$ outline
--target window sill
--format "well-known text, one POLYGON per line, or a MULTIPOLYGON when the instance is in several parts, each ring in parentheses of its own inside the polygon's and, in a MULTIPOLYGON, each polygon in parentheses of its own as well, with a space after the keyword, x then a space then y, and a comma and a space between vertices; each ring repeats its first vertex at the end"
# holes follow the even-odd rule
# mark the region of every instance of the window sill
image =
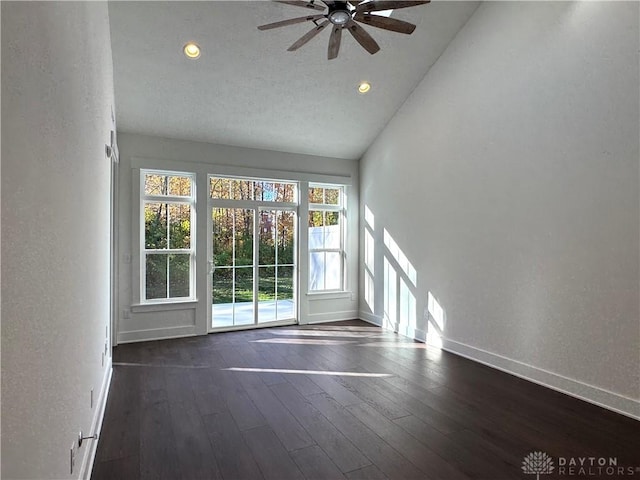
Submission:
POLYGON ((351 298, 353 293, 354 292, 348 291, 331 291, 329 292, 310 292, 306 293, 306 295, 310 301, 320 300, 343 299, 351 298))
POLYGON ((195 309, 199 300, 195 299, 188 299, 186 300, 179 300, 163 302, 149 302, 133 304, 131 306, 131 312, 135 313, 162 311, 195 309))

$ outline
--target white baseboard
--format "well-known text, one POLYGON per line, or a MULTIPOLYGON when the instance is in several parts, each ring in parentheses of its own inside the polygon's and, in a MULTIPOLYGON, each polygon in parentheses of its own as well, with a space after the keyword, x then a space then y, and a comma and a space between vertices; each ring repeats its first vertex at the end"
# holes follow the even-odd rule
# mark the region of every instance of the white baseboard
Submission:
MULTIPOLYGON (((112 358, 110 357, 107 364, 95 410, 90 431, 85 433, 87 436, 91 434, 96 434, 99 440, 101 432, 112 375, 112 358)), ((80 469, 78 478, 86 480, 90 479, 97 450, 98 440, 86 440, 87 448, 83 457, 82 464, 80 469)))
POLYGON ((532 382, 580 399, 627 416, 640 420, 640 401, 588 384, 518 361, 484 350, 459 342, 442 338, 442 349, 449 352, 516 376, 532 382))
POLYGON ((338 321, 351 320, 358 319, 359 315, 356 310, 345 311, 333 312, 317 314, 311 314, 307 315, 307 321, 303 324, 313 324, 331 322, 338 321))
POLYGON ((159 340, 187 337, 196 335, 196 326, 191 325, 187 326, 183 326, 145 330, 140 330, 124 332, 118 332, 118 344, 135 342, 159 340))
POLYGON ((362 320, 377 326, 382 327, 383 323, 383 321, 380 317, 370 313, 361 311, 358 314, 358 318, 362 320))
POLYGON ((384 319, 376 315, 367 312, 359 311, 359 318, 364 321, 397 333, 404 336, 421 342, 426 343, 426 331, 414 328, 406 324, 402 324, 402 323, 394 325, 385 324, 384 319))
POLYGON ((423 330, 419 329, 415 329, 414 332, 413 336, 414 340, 425 343, 427 342, 427 332, 423 330))

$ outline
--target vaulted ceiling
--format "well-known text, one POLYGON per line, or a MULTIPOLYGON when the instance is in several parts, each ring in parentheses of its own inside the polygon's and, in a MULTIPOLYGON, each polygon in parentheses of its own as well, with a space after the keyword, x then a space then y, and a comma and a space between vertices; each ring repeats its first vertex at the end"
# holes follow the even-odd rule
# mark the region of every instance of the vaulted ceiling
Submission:
POLYGON ((349 35, 343 35, 338 59, 327 61, 328 28, 295 53, 286 49, 314 25, 306 23, 265 31, 257 30, 258 25, 306 15, 308 11, 299 7, 266 1, 175 2, 109 2, 118 130, 221 144, 351 159, 359 158, 406 99, 478 6, 478 2, 434 1, 430 4, 393 11, 392 16, 418 25, 413 34, 405 35, 365 26, 382 48, 376 55, 370 55, 349 35), (182 54, 182 46, 189 41, 196 41, 203 51, 199 60, 189 60, 182 54), (373 85, 367 95, 357 94, 357 86, 364 79, 373 85))

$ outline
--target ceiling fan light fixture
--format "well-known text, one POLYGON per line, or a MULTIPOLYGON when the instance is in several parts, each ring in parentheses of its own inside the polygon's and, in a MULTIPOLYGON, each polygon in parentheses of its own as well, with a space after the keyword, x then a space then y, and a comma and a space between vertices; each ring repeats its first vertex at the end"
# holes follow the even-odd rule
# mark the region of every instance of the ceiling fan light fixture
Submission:
POLYGON ((360 83, 358 87, 358 93, 363 94, 365 94, 370 91, 371 87, 371 84, 368 82, 364 81, 360 83))
POLYGON ((328 15, 328 19, 332 24, 340 26, 346 25, 352 17, 350 12, 343 10, 335 10, 328 15))
POLYGON ((184 55, 191 59, 196 59, 200 57, 201 53, 200 48, 197 44, 193 42, 188 42, 190 43, 185 44, 183 48, 184 55))

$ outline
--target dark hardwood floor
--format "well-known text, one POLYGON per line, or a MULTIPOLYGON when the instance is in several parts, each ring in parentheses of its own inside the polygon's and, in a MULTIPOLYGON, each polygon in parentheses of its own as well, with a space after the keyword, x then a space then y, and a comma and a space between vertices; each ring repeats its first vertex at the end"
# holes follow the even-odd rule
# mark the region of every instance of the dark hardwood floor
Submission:
POLYGON ((639 422, 451 354, 441 352, 359 321, 300 327, 283 327, 117 346, 114 352, 114 372, 93 471, 92 479, 328 479, 536 479, 536 475, 522 472, 522 459, 532 451, 541 451, 553 457, 554 471, 539 478, 640 478, 640 435, 639 422), (613 474, 607 469, 579 472, 560 469, 558 458, 615 458, 618 464, 613 474))

